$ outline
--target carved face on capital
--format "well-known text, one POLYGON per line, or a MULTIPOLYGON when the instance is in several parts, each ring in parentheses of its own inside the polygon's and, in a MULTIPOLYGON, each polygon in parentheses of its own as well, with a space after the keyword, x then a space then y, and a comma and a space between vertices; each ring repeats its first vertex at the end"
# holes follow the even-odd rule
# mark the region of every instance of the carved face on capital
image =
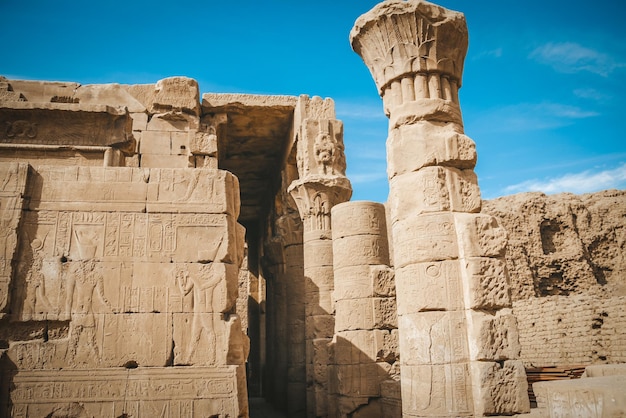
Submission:
POLYGON ((315 143, 315 153, 317 161, 324 164, 331 163, 333 159, 334 155, 334 145, 328 133, 320 133, 317 137, 315 143))

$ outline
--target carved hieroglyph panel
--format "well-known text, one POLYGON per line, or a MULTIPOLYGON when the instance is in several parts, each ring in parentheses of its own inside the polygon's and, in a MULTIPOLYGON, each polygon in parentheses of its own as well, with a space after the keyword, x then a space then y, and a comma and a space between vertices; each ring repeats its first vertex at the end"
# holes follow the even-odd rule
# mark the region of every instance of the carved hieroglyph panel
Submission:
POLYGON ((21 219, 23 206, 23 196, 25 191, 28 168, 28 164, 10 163, 0 163, 0 312, 5 310, 9 301, 9 290, 11 281, 13 274, 13 262, 16 258, 18 247, 18 231, 17 229, 21 219))
POLYGON ((150 173, 147 208, 147 212, 166 212, 183 213, 187 212, 206 213, 225 213, 233 215, 235 219, 238 217, 240 205, 239 196, 239 186, 237 178, 229 172, 211 169, 151 169, 150 173))
POLYGON ((415 219, 397 222, 393 224, 394 248, 394 264, 397 269, 413 263, 458 258, 458 247, 453 214, 445 213, 443 214, 435 214, 421 215, 415 219))
POLYGON ((409 416, 471 416, 473 408, 472 391, 469 363, 457 363, 455 364, 418 365, 404 365, 401 374, 402 408, 404 415, 409 416))
MULTIPOLYGON (((244 371, 235 366, 225 367, 182 367, 99 370, 96 375, 93 370, 77 371, 64 370, 20 372, 13 378, 11 394, 12 407, 5 413, 16 418, 54 416, 55 411, 59 416, 88 416, 107 417, 132 416, 173 418, 177 417, 240 416, 245 412, 245 387, 241 387, 240 381, 245 381, 244 371)), ((10 382, 4 381, 5 388, 10 382)))
POLYGON ((423 311, 446 310, 450 311, 463 309, 463 292, 458 260, 451 260, 447 261, 435 261, 423 263, 412 264, 396 270, 396 282, 399 314, 415 313, 423 311))
POLYGON ((236 249, 240 240, 235 221, 226 214, 156 214, 134 213, 72 212, 39 211, 25 213, 24 238, 31 243, 37 239, 44 242, 41 252, 48 257, 64 257, 71 260, 97 259, 107 261, 136 261, 169 262, 173 261, 188 262, 209 262, 213 261, 236 262, 239 253, 236 249))

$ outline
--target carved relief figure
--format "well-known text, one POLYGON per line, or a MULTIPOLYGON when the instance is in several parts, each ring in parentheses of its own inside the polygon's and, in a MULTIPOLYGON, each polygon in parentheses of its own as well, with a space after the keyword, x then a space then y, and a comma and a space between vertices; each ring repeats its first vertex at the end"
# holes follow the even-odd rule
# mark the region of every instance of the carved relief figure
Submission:
POLYGON ((219 274, 214 274, 212 270, 213 263, 207 264, 201 266, 199 274, 195 275, 191 275, 185 266, 176 272, 175 279, 183 296, 188 295, 193 289, 193 308, 194 312, 191 331, 191 340, 189 346, 189 350, 183 359, 183 363, 190 364, 193 356, 199 344, 203 331, 208 339, 210 348, 209 357, 209 362, 214 364, 216 357, 216 327, 219 320, 219 315, 212 313, 214 290, 221 278, 219 274))
POLYGON ((8 165, 8 169, 6 174, 0 186, 0 190, 5 191, 7 190, 7 187, 12 180, 14 181, 18 180, 18 171, 19 167, 17 163, 12 163, 8 165))
POLYGON ((336 145, 330 134, 322 130, 317 136, 314 143, 314 152, 316 161, 323 174, 334 174, 334 165, 336 154, 336 145))
POLYGON ((50 312, 56 312, 46 295, 45 282, 45 277, 42 271, 43 265, 43 255, 42 250, 44 242, 39 239, 34 239, 31 245, 32 253, 31 257, 26 257, 25 260, 30 266, 27 271, 25 277, 25 292, 22 309, 22 315, 24 320, 34 319, 37 313, 50 312))
POLYGON ((31 123, 27 121, 23 120, 18 120, 13 122, 6 122, 6 135, 8 138, 21 137, 35 138, 37 135, 37 123, 31 123))
POLYGON ((14 229, 15 205, 16 207, 17 197, 11 197, 0 201, 1 208, 0 227, 0 275, 8 275, 8 271, 17 245, 17 235, 14 229))
POLYGON ((113 313, 113 307, 104 294, 103 276, 96 266, 94 260, 82 260, 70 273, 67 283, 67 295, 65 312, 70 315, 71 323, 70 339, 68 347, 68 359, 75 360, 81 336, 85 339, 82 345, 93 355, 98 362, 101 360, 101 353, 96 338, 96 320, 94 314, 94 295, 98 296, 103 304, 113 313))

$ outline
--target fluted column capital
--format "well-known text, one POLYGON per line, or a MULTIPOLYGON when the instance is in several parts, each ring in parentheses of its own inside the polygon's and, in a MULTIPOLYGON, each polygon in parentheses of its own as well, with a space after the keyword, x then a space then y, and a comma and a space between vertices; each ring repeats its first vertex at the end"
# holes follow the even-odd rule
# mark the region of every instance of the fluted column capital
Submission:
POLYGON ((331 210, 335 205, 348 201, 351 196, 352 192, 351 186, 349 180, 343 176, 309 176, 308 178, 294 181, 288 189, 296 204, 302 220, 304 229, 304 240, 307 241, 307 237, 310 239, 312 234, 320 238, 330 238, 331 228, 331 210))
POLYGON ((357 19, 350 35, 350 39, 353 50, 360 55, 370 70, 380 94, 384 101, 386 114, 393 118, 395 110, 425 119, 442 119, 442 113, 455 121, 460 121, 460 111, 458 105, 458 89, 461 84, 463 66, 468 44, 467 28, 464 15, 421 0, 389 0, 381 3, 357 19))

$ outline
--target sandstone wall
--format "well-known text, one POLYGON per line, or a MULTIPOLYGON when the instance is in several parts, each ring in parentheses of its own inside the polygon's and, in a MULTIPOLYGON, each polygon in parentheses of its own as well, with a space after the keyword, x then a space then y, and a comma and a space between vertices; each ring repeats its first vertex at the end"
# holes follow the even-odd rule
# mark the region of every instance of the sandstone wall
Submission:
POLYGON ((483 211, 498 216, 510 235, 506 260, 510 276, 514 311, 518 319, 523 361, 527 364, 536 366, 626 362, 625 314, 626 298, 625 257, 626 237, 626 191, 609 190, 597 193, 581 195, 565 194, 547 196, 541 193, 524 193, 484 202, 483 211))

